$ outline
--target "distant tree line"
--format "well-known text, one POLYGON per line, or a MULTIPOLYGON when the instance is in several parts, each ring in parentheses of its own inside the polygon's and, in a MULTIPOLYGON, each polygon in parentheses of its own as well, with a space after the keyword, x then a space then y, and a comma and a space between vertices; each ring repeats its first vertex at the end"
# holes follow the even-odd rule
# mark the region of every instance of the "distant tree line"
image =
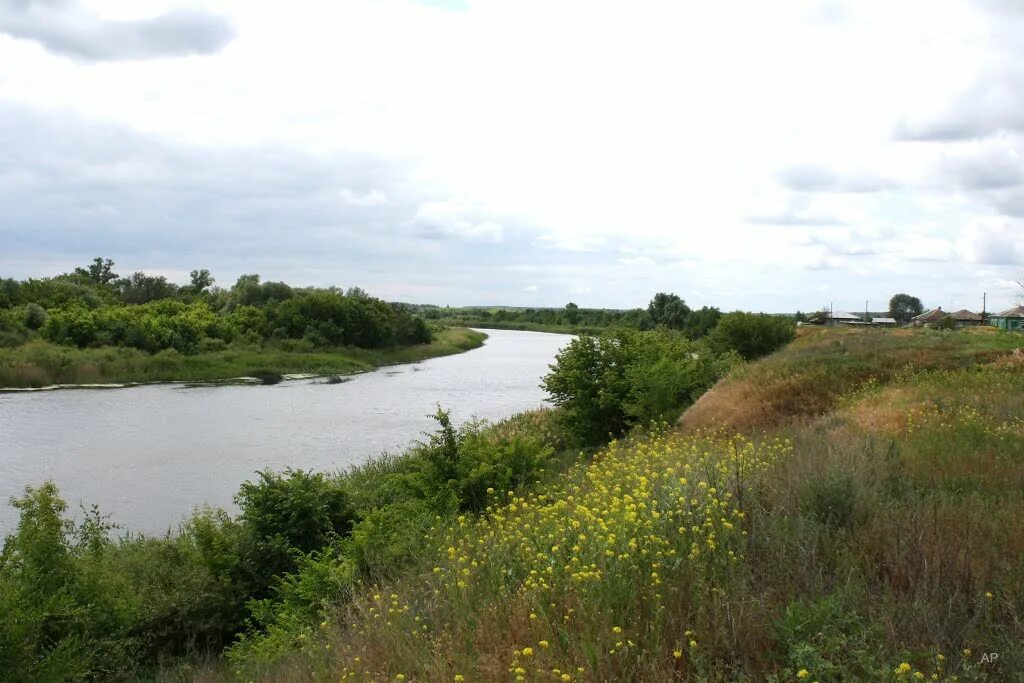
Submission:
POLYGON ((112 260, 97 258, 89 265, 52 278, 0 279, 0 346, 16 346, 36 336, 55 343, 81 347, 106 346, 132 347, 151 352, 172 349, 188 354, 221 349, 234 342, 255 343, 278 339, 301 340, 313 347, 348 346, 370 348, 429 343, 433 337, 424 319, 405 306, 382 301, 355 287, 346 291, 335 288, 294 288, 282 282, 262 282, 258 274, 242 275, 230 289, 217 288, 208 269, 192 270, 188 284, 180 285, 168 281, 166 277, 137 272, 123 278, 116 273, 112 260))
POLYGON ((424 305, 414 307, 425 319, 446 320, 461 324, 503 327, 529 326, 550 327, 565 327, 583 331, 607 328, 624 328, 638 330, 648 330, 663 328, 681 331, 690 339, 705 337, 723 315, 718 308, 705 306, 699 309, 691 309, 677 294, 657 293, 647 307, 622 310, 598 308, 582 308, 572 302, 561 308, 446 307, 424 305))

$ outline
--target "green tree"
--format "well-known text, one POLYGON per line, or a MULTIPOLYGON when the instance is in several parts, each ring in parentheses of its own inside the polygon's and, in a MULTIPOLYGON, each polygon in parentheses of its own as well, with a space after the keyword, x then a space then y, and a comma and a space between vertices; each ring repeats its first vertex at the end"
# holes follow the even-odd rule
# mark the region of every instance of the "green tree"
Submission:
POLYGON ((629 386, 626 377, 626 359, 625 340, 622 335, 597 337, 583 335, 574 339, 559 352, 549 374, 542 380, 542 386, 551 396, 551 401, 559 407, 561 421, 578 442, 585 445, 596 445, 604 442, 610 434, 621 434, 627 423, 624 405, 629 395, 629 386))
POLYGON ((79 267, 75 269, 75 274, 80 276, 95 284, 102 285, 107 285, 115 281, 120 277, 113 270, 114 263, 110 258, 104 259, 100 257, 96 257, 91 264, 84 268, 79 267))
POLYGON ((691 311, 686 317, 682 329, 685 335, 691 339, 698 339, 707 336, 710 332, 718 323, 722 315, 718 308, 705 306, 700 309, 691 311))
POLYGON ((172 298, 178 293, 178 287, 170 282, 163 276, 152 276, 142 272, 135 272, 130 277, 118 279, 116 283, 120 293, 122 301, 127 304, 142 304, 158 300, 172 298))
POLYGON ((24 323, 27 328, 33 330, 39 330, 45 323, 48 316, 45 309, 35 303, 30 303, 25 307, 24 316, 24 323))
POLYGON ((580 315, 580 310, 577 304, 571 302, 566 304, 564 313, 566 321, 571 325, 575 325, 579 321, 580 315))
POLYGON ((901 324, 907 323, 914 317, 921 314, 923 311, 922 303, 919 298, 903 293, 895 294, 890 300, 889 305, 889 315, 901 324))
POLYGON ((790 342, 795 336, 795 322, 791 317, 741 312, 737 311, 724 315, 709 335, 709 341, 718 352, 734 351, 747 360, 755 359, 773 352, 790 342))
POLYGON ((192 293, 196 295, 201 294, 207 290, 214 284, 215 280, 208 269, 199 269, 190 271, 190 283, 189 287, 192 293))
POLYGON ((670 329, 682 329, 690 312, 689 308, 678 295, 666 293, 657 293, 650 302, 647 311, 649 317, 654 325, 662 325, 670 329))
POLYGON ((0 309, 7 308, 17 305, 20 301, 20 294, 21 284, 12 278, 4 278, 0 280, 0 309))

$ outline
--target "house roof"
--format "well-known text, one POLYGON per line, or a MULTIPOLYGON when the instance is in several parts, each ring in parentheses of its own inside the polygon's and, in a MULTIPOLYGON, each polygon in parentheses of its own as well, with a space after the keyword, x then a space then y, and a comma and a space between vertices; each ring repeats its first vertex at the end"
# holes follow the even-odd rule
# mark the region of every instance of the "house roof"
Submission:
POLYGON ((870 321, 874 324, 897 324, 896 319, 889 317, 873 317, 870 321))
POLYGON ((861 316, 852 314, 848 312, 839 311, 835 311, 830 317, 834 320, 860 320, 863 318, 861 316))
POLYGON ((918 322, 926 323, 931 322, 940 322, 948 315, 939 307, 937 308, 914 317, 912 320, 918 322))
POLYGON ((949 314, 953 319, 959 321, 981 321, 983 316, 965 309, 949 314))
POLYGON ((1019 305, 995 315, 994 317, 1006 318, 1013 317, 1024 317, 1024 306, 1019 305))

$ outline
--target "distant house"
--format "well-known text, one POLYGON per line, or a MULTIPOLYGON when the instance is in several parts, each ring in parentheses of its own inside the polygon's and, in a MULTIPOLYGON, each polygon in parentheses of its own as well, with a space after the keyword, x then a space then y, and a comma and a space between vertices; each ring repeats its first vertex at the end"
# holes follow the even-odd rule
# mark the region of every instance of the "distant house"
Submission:
POLYGON ((933 326, 938 324, 948 317, 953 319, 958 327, 978 326, 982 324, 984 318, 979 314, 975 313, 965 309, 950 313, 944 311, 939 307, 912 318, 911 324, 915 326, 933 326))
POLYGON ((871 326, 890 327, 896 327, 898 323, 896 319, 889 317, 872 317, 871 322, 871 326))
POLYGON ((944 320, 947 315, 939 306, 938 308, 928 311, 912 318, 910 323, 914 326, 929 326, 938 324, 944 320))
POLYGON ((990 321, 992 325, 1002 330, 1015 331, 1024 331, 1024 306, 1017 306, 1006 311, 990 316, 990 321))
POLYGON ((827 325, 831 326, 839 324, 852 324, 863 323, 862 317, 846 312, 839 311, 831 312, 825 311, 816 315, 808 320, 806 324, 819 325, 827 325))
POLYGON ((863 319, 861 316, 842 311, 837 311, 831 314, 831 324, 835 325, 838 324, 846 325, 863 323, 863 319))
POLYGON ((950 314, 950 315, 957 323, 958 327, 977 326, 981 325, 983 321, 983 317, 979 314, 964 309, 950 314))

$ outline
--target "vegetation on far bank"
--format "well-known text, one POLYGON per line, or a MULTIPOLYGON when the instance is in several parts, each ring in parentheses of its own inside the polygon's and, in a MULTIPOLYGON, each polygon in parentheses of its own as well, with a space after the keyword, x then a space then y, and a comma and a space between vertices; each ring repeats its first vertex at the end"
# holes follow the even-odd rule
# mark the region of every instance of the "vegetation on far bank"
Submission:
POLYGON ((434 305, 413 305, 411 309, 428 320, 446 321, 451 324, 473 327, 578 334, 598 334, 611 329, 649 330, 660 327, 681 331, 691 339, 703 337, 716 325, 722 313, 718 308, 705 306, 699 309, 691 309, 682 298, 675 294, 661 292, 655 295, 647 307, 623 310, 614 309, 582 308, 571 302, 560 308, 522 308, 469 306, 465 307, 442 307, 434 305))
POLYGON ((30 387, 64 383, 124 382, 222 379, 257 373, 267 376, 293 372, 349 373, 387 363, 416 360, 478 347, 483 336, 467 331, 448 331, 445 323, 429 324, 406 306, 376 299, 358 288, 296 288, 280 282, 262 282, 258 274, 242 275, 230 289, 216 288, 208 270, 192 271, 189 284, 177 285, 162 277, 139 272, 123 278, 113 271, 113 262, 97 258, 87 267, 53 277, 23 280, 0 279, 0 387, 30 387))
POLYGON ((487 334, 463 328, 449 328, 433 333, 430 343, 376 349, 366 349, 355 347, 317 347, 303 340, 267 342, 254 344, 236 343, 223 349, 185 355, 172 348, 152 354, 137 349, 120 347, 78 348, 37 340, 12 348, 0 348, 0 387, 40 387, 58 384, 125 383, 170 381, 208 381, 250 376, 279 377, 284 374, 305 373, 324 375, 342 375, 356 373, 386 365, 409 362, 466 351, 481 346, 487 334))

